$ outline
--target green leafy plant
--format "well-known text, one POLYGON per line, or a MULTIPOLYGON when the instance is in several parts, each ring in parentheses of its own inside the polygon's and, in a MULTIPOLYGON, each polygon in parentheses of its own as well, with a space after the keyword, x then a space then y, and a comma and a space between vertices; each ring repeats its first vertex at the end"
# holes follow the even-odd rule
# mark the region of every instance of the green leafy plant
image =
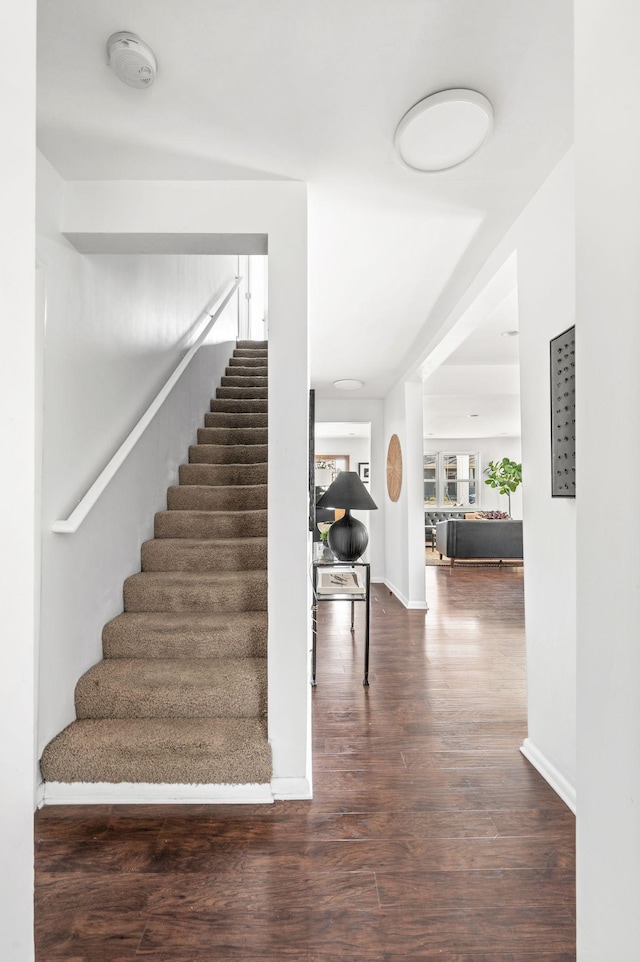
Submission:
POLYGON ((522 481, 522 465, 505 457, 500 461, 489 461, 483 473, 487 475, 485 483, 493 488, 498 488, 500 494, 508 496, 508 515, 511 516, 511 493, 515 492, 522 481))
POLYGON ((332 522, 320 522, 317 524, 320 534, 320 539, 325 545, 327 542, 329 528, 331 527, 332 522))

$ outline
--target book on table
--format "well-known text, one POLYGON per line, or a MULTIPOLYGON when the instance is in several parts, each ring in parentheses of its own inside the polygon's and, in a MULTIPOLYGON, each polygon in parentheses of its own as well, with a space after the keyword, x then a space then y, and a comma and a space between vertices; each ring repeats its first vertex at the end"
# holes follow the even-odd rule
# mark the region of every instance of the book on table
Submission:
POLYGON ((353 570, 320 571, 318 575, 317 590, 318 594, 336 594, 363 595, 365 592, 365 588, 360 576, 360 572, 353 570))

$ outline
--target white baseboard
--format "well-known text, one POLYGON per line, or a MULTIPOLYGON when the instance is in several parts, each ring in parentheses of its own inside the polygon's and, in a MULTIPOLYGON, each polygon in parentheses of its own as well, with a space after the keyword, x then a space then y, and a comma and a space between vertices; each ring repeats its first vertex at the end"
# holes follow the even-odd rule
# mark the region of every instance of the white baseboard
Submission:
POLYGON ((397 598, 403 605, 406 608, 410 610, 428 610, 428 606, 426 601, 412 601, 409 599, 392 584, 386 577, 383 582, 386 586, 397 598))
POLYGON ((67 783, 45 782, 41 805, 92 804, 271 804, 274 800, 270 784, 229 785, 225 784, 192 784, 114 783, 67 783))
POLYGON ((313 798, 311 782, 307 777, 294 778, 284 778, 274 777, 271 782, 271 788, 274 799, 282 800, 309 799, 313 798))
POLYGON ((526 738, 520 749, 522 753, 573 813, 576 814, 576 792, 575 788, 544 755, 529 738, 526 738))
POLYGON ((45 803, 44 800, 44 783, 42 780, 36 785, 35 796, 35 806, 36 810, 42 808, 45 803))

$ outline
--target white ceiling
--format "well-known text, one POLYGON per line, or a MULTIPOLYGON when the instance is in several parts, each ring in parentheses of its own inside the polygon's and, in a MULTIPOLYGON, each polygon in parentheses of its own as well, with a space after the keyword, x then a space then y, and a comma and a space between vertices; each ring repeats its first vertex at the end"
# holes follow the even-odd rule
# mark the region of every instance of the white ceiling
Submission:
POLYGON ((436 326, 432 313, 443 293, 462 293, 500 237, 569 146, 572 139, 572 0, 373 0, 190 0, 181 4, 167 0, 39 0, 38 143, 43 152, 65 179, 303 179, 309 183, 309 267, 312 376, 319 397, 344 396, 331 387, 337 378, 357 377, 366 384, 354 397, 381 397, 398 379, 414 339, 425 325, 436 326), (496 117, 492 138, 475 158, 448 173, 422 174, 404 169, 393 156, 394 127, 410 106, 429 94, 450 86, 475 88, 491 99, 496 117), (105 43, 111 32, 129 28, 152 46, 159 60, 158 80, 150 90, 132 90, 119 82, 106 65, 105 43))
POLYGON ((362 438, 369 439, 371 434, 371 427, 370 422, 316 422, 315 427, 315 439, 332 438, 362 438))
POLYGON ((424 437, 457 438, 472 438, 505 436, 520 437, 519 336, 504 336, 505 332, 519 331, 517 291, 514 287, 498 304, 479 320, 477 325, 424 382, 424 437))

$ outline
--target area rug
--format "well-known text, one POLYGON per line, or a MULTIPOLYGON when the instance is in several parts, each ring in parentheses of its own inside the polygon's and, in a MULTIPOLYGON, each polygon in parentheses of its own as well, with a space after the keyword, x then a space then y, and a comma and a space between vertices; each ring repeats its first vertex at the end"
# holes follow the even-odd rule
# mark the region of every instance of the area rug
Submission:
MULTIPOLYGON (((523 560, 519 559, 495 560, 497 559, 455 559, 454 568, 463 567, 467 568, 482 567, 523 567, 523 560)), ((441 560, 438 551, 432 549, 426 545, 425 552, 425 564, 428 566, 434 566, 451 567, 450 559, 445 556, 441 560)))

